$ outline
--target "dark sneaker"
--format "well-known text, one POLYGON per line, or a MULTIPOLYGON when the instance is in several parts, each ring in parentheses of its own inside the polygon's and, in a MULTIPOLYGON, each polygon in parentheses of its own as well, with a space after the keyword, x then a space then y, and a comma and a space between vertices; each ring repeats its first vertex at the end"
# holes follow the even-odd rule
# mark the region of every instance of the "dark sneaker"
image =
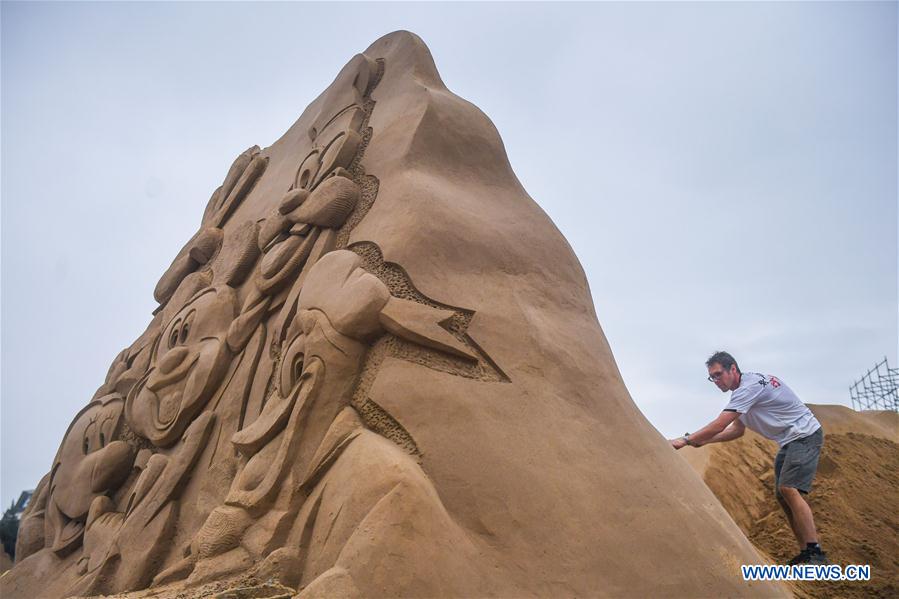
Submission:
POLYGON ((829 564, 825 553, 819 549, 814 550, 804 549, 801 552, 789 561, 788 565, 812 564, 817 565, 825 565, 829 564))

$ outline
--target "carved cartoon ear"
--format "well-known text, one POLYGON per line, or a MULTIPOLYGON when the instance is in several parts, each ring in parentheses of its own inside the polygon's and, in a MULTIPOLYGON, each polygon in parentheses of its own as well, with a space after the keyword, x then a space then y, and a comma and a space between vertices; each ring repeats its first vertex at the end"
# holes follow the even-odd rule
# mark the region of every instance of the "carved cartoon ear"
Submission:
POLYGON ((251 272, 256 263, 261 252, 258 246, 259 225, 252 221, 246 221, 235 230, 231 232, 226 240, 224 251, 232 252, 231 247, 235 248, 232 255, 236 258, 229 259, 225 266, 224 280, 230 286, 235 288, 242 284, 251 272))
POLYGON ((192 272, 186 276, 178 285, 173 294, 164 304, 160 304, 154 312, 154 315, 158 314, 162 314, 161 322, 166 324, 170 323, 172 318, 190 298, 194 296, 200 291, 212 285, 213 279, 213 273, 211 269, 204 269, 192 272))
POLYGON ((163 275, 159 281, 154 291, 154 298, 161 304, 165 303, 174 293, 178 286, 185 277, 197 268, 196 262, 187 254, 183 254, 175 259, 171 265, 163 275))
POLYGON ((220 228, 208 227, 197 233, 184 247, 160 279, 154 291, 154 297, 161 305, 169 301, 178 289, 184 279, 199 268, 208 263, 221 247, 224 234, 220 228))
POLYGON ((199 265, 205 265, 211 260, 221 247, 224 235, 222 229, 209 227, 203 230, 193 243, 189 247, 188 252, 189 256, 199 265))
POLYGON ((215 191, 210 199, 204 212, 202 223, 206 224, 221 206, 234 187, 240 177, 249 165, 256 154, 260 152, 259 146, 255 145, 246 150, 238 156, 232 164, 221 186, 215 191))
POLYGON ((451 311, 439 309, 415 302, 391 296, 379 316, 380 322, 385 329, 397 336, 427 347, 449 353, 467 359, 477 361, 477 357, 461 342, 440 325, 450 319, 455 314, 451 311))
POLYGON ((218 206, 212 214, 208 215, 209 221, 203 223, 216 227, 223 227, 230 217, 250 192, 267 167, 268 158, 258 153, 258 146, 253 146, 257 151, 230 190, 225 194, 225 183, 216 199, 218 206))

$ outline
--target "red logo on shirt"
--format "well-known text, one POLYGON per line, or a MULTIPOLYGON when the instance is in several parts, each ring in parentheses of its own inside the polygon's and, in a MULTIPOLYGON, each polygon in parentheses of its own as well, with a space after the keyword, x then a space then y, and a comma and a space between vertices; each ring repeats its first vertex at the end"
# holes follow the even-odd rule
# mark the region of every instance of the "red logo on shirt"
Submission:
POLYGON ((781 383, 775 376, 770 376, 770 382, 774 388, 780 387, 781 383))

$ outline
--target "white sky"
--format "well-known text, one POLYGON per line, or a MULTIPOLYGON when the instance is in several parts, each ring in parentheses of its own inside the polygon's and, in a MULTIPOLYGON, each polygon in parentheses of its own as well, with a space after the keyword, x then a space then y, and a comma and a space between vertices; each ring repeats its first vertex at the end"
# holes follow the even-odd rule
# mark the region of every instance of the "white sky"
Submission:
POLYGON ((897 362, 897 3, 493 4, 21 4, 2 2, 2 495, 5 505, 45 474, 70 419, 100 385, 113 358, 143 331, 153 309, 152 289, 174 256, 195 231, 206 203, 236 155, 252 144, 269 145, 286 130, 350 57, 387 32, 405 28, 423 36, 449 89, 479 106, 496 123, 519 179, 569 240, 587 272, 598 314, 632 396, 651 422, 667 437, 698 428, 716 415, 727 399, 705 378, 704 359, 717 348, 732 351, 744 369, 777 374, 808 403, 849 403, 848 386, 884 355, 897 362))

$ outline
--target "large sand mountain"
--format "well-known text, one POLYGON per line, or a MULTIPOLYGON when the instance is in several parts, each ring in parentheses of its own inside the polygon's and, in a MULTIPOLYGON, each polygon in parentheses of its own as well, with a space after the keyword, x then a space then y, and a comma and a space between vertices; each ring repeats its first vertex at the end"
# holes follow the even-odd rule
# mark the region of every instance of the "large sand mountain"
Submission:
POLYGON ((155 287, 159 307, 145 332, 116 358, 95 397, 76 415, 22 523, 16 565, 0 582, 4 598, 142 592, 146 596, 206 596, 229 589, 233 596, 531 596, 698 597, 786 595, 782 585, 742 582, 739 564, 760 562, 760 556, 709 489, 639 412, 627 392, 595 313, 584 273, 567 242, 514 176, 495 127, 481 111, 446 89, 422 40, 406 31, 382 37, 350 62, 283 136, 267 149, 252 147, 238 157, 208 203, 203 222, 155 287))
MULTIPOLYGON (((833 564, 871 564, 873 578, 867 582, 805 582, 794 585, 794 592, 801 597, 896 597, 899 592, 899 420, 899 413, 887 411, 858 412, 839 405, 809 405, 826 433, 813 490, 807 498, 814 514, 820 540, 833 564)), ((774 499, 773 460, 777 445, 748 430, 744 437, 732 442, 685 449, 680 452, 697 471, 758 550, 775 563, 784 563, 797 552, 793 535, 785 518, 774 499)))

